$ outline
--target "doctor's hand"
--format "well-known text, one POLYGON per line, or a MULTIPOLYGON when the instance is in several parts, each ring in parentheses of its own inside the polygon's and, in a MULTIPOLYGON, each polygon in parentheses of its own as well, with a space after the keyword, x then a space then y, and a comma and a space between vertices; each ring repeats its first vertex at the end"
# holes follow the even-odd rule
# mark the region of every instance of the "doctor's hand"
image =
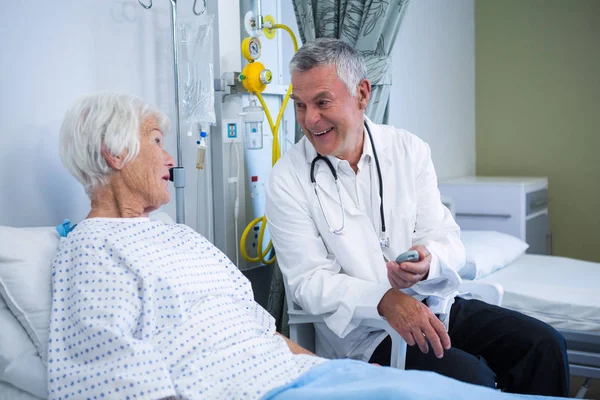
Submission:
POLYGON ((442 358, 445 350, 450 349, 451 343, 450 338, 442 323, 425 305, 414 298, 398 290, 390 289, 383 297, 377 307, 379 314, 383 316, 387 321, 404 339, 408 345, 412 346, 416 344, 423 353, 428 353, 429 350, 428 341, 431 346, 437 358, 442 358))
POLYGON ((419 254, 419 261, 415 262, 403 262, 402 264, 392 261, 386 263, 388 279, 392 287, 396 289, 403 289, 408 288, 421 281, 427 279, 431 263, 431 254, 424 245, 415 245, 409 249, 412 250, 416 250, 419 254))

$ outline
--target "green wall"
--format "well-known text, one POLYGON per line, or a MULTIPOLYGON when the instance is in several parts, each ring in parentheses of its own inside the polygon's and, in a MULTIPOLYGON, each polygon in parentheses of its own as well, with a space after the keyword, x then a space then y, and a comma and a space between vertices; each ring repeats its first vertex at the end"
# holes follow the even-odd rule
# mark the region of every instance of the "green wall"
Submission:
POLYGON ((547 176, 549 180, 550 216, 555 239, 554 254, 600 262, 600 0, 476 0, 475 9, 476 98, 476 171, 477 175, 547 176))

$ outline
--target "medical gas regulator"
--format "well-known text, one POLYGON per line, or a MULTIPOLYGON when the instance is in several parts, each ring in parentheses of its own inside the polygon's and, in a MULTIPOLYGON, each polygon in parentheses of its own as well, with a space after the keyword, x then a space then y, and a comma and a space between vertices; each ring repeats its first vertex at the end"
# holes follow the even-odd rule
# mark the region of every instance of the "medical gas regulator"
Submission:
POLYGON ((243 40, 241 47, 242 56, 249 62, 238 76, 245 89, 251 94, 250 99, 250 103, 240 114, 243 118, 245 130, 246 146, 247 149, 262 149, 263 145, 263 132, 264 110, 253 95, 258 95, 266 89, 267 84, 271 83, 272 79, 272 72, 264 66, 261 62, 257 61, 261 54, 261 44, 258 37, 249 37, 243 40))

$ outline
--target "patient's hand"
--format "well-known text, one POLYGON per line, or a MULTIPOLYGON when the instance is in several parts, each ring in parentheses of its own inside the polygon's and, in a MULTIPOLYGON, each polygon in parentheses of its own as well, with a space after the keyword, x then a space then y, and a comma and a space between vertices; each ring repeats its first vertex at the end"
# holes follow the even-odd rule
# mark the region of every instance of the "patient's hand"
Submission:
POLYGON ((277 335, 283 338, 288 346, 290 350, 293 354, 305 354, 309 355, 316 356, 315 354, 306 349, 302 347, 298 344, 292 341, 288 338, 275 331, 275 335, 277 335))
POLYGON ((427 342, 428 340, 431 345, 437 358, 442 358, 444 353, 444 349, 448 350, 451 346, 451 342, 443 324, 425 305, 412 297, 395 289, 390 289, 383 297, 378 306, 378 311, 387 321, 404 339, 410 347, 417 344, 423 353, 427 353, 429 349, 427 342))

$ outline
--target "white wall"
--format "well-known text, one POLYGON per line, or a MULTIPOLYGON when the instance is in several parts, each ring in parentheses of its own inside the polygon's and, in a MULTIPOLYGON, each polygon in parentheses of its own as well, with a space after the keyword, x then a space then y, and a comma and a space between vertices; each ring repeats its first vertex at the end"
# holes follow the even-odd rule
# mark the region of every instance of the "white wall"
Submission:
MULTIPOLYGON (((58 133, 65 110, 79 95, 100 91, 116 91, 134 94, 159 107, 174 121, 172 56, 169 0, 155 0, 152 10, 144 10, 136 0, 57 0, 52 2, 24 1, 7 3, 0 13, 0 120, 2 128, 0 134, 0 225, 23 226, 58 225, 65 217, 77 222, 89 212, 89 201, 79 184, 63 168, 58 155, 58 133)), ((218 171, 203 170, 199 172, 195 169, 196 151, 195 138, 184 137, 184 165, 186 169, 186 223, 214 241, 234 260, 235 256, 232 216, 215 221, 220 227, 225 226, 226 239, 212 236, 212 213, 206 211, 211 206, 206 194, 206 177, 211 184, 218 171)), ((240 71, 240 31, 232 28, 237 20, 237 0, 209 0, 209 12, 221 11, 220 29, 221 59, 215 62, 221 71, 240 71)), ((276 41, 264 41, 264 54, 261 60, 274 71, 277 83, 282 85, 276 42, 287 39, 280 32, 276 41)), ((222 174, 226 180, 234 174, 231 170, 235 160, 230 146, 225 146, 220 153, 222 174)), ((225 183, 225 192, 219 199, 229 214, 233 214, 234 185, 225 183)), ((242 99, 230 95, 222 104, 234 112, 227 117, 239 118, 237 112, 241 111, 242 99)), ((195 18, 191 13, 193 0, 178 0, 179 18, 195 18)), ((270 0, 263 3, 264 12, 278 16, 278 1, 270 0)), ((172 155, 176 155, 175 134, 166 137, 166 147, 172 155)), ((281 97, 266 95, 273 112, 278 112, 281 97)), ((244 197, 241 193, 240 234, 246 225, 244 197)), ((171 185, 171 202, 163 208, 174 218, 175 214, 174 190, 171 185)), ((265 147, 263 159, 270 166, 271 151, 265 147)), ((243 143, 241 151, 242 174, 244 170, 243 143)), ((209 142, 218 144, 219 138, 211 136, 209 142)), ((217 135, 219 129, 213 129, 211 133, 217 135)), ((267 181, 265 173, 260 179, 267 181)))
MULTIPOLYGON (((392 54, 393 62, 393 87, 390 102, 390 124, 411 131, 429 143, 438 176, 440 179, 475 174, 475 65, 474 42, 474 0, 455 0, 451 1, 429 0, 411 0, 407 7, 392 54)), ((291 1, 282 1, 282 21, 288 24, 297 34, 297 26, 291 1)), ((284 59, 289 61, 293 53, 288 45, 283 49, 284 59)), ((285 80, 289 80, 289 73, 285 69, 282 74, 285 80)))
MULTIPOLYGON (((86 216, 90 204, 79 184, 63 169, 58 156, 58 130, 65 110, 76 97, 89 92, 110 90, 131 93, 157 105, 173 119, 173 86, 168 1, 155 0, 153 10, 143 10, 135 0, 90 0, 41 2, 36 0, 11 1, 3 6, 0 21, 0 167, 0 224, 17 226, 56 225, 66 218, 76 221, 86 216)), ((434 0, 413 0, 409 5, 394 50, 394 85, 392 97, 391 123, 414 132, 430 143, 438 174, 441 178, 473 173, 475 157, 474 136, 474 63, 473 0, 438 1, 434 0)), ((187 170, 186 209, 187 224, 195 228, 197 207, 207 196, 196 196, 195 146, 187 136, 184 140, 184 162, 187 170)), ((280 31, 284 52, 281 68, 270 62, 281 84, 288 83, 287 64, 291 55, 289 37, 280 31)), ((291 2, 281 0, 281 21, 297 31, 291 2)), ((190 16, 193 0, 182 0, 177 3, 182 17, 190 16)), ((167 136, 167 149, 175 156, 175 138, 167 136)), ((174 217, 174 193, 171 202, 165 209, 174 217)), ((290 116, 287 127, 292 138, 291 105, 286 114, 290 116)), ((274 2, 265 0, 264 7, 274 2)))
MULTIPOLYGON (((24 0, 5 2, 0 13, 0 127, 0 224, 16 226, 58 225, 65 218, 77 221, 85 217, 89 209, 89 202, 80 185, 63 168, 58 155, 58 130, 66 109, 79 95, 100 91, 116 91, 130 93, 158 106, 173 119, 173 82, 169 1, 155 1, 152 10, 145 10, 134 0, 109 1, 81 0, 57 0, 50 2, 24 0)), ((191 225, 195 222, 195 146, 187 146, 192 152, 187 158, 192 168, 188 175, 188 191, 192 193, 186 207, 191 225)), ((166 137, 166 148, 175 157, 175 134, 166 137)), ((179 1, 183 16, 191 14, 191 2, 179 1)), ((165 209, 174 217, 174 193, 171 202, 165 209)))
POLYGON ((431 147, 433 160, 439 179, 475 174, 475 66, 474 43, 474 0, 413 0, 408 4, 393 52, 393 85, 391 97, 390 124, 406 129, 424 139, 431 147))

